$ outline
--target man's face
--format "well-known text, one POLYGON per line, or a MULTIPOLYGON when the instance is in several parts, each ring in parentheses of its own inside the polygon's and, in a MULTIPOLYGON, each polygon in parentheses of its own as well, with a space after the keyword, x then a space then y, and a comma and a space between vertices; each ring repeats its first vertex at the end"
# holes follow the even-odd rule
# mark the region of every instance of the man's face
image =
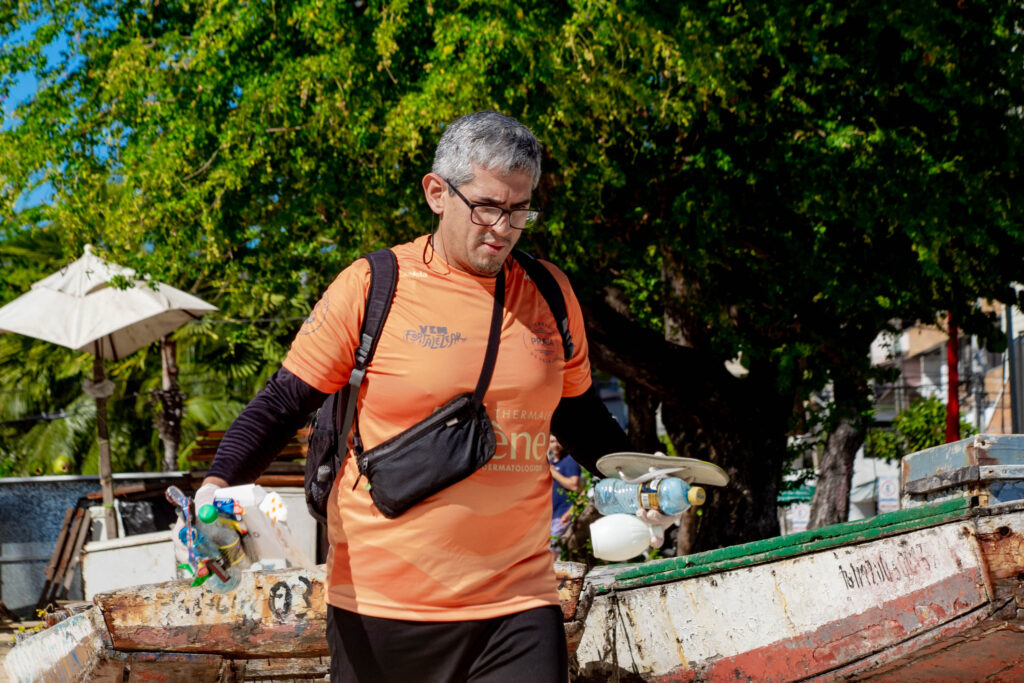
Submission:
MULTIPOLYGON (((494 226, 483 226, 472 223, 470 207, 457 195, 449 194, 447 184, 439 198, 444 206, 434 247, 451 266, 472 274, 486 276, 496 276, 523 231, 510 227, 508 214, 504 214, 494 226)), ((496 206, 507 209, 529 208, 532 191, 532 177, 529 173, 517 172, 505 175, 474 166, 474 180, 457 188, 470 203, 496 206)))

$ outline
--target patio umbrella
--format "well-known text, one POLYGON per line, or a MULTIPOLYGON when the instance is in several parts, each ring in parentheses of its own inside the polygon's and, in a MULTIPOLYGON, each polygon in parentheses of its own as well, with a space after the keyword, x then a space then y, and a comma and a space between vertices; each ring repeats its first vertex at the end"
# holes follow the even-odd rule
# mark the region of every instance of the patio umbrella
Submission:
POLYGON ((0 331, 20 334, 94 354, 92 379, 83 382, 83 389, 96 400, 99 470, 108 535, 116 536, 106 403, 113 390, 113 384, 105 378, 103 359, 118 360, 168 334, 182 325, 217 308, 200 299, 168 285, 139 279, 133 270, 107 262, 93 254, 90 245, 86 245, 83 256, 59 271, 33 284, 29 291, 0 309, 0 331), (125 290, 110 283, 117 275, 134 284, 125 290))

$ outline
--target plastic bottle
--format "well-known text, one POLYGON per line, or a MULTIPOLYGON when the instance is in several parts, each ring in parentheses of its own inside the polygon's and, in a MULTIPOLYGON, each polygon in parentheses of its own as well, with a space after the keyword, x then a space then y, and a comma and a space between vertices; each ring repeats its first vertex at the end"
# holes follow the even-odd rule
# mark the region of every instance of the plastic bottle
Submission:
MULTIPOLYGON (((226 593, 235 589, 240 581, 239 572, 228 567, 226 562, 221 555, 219 546, 203 534, 199 529, 193 528, 192 531, 194 544, 198 555, 209 560, 209 564, 216 565, 216 569, 206 566, 207 574, 201 574, 201 570, 197 572, 196 579, 192 585, 204 585, 219 593, 226 593), (222 579, 217 573, 218 569, 226 578, 222 579)), ((183 527, 179 532, 180 539, 184 545, 188 546, 188 527, 183 527)))
POLYGON ((692 505, 701 505, 705 499, 704 489, 698 486, 691 486, 685 481, 676 477, 666 477, 640 483, 629 483, 617 478, 609 477, 598 481, 594 490, 594 500, 599 513, 606 515, 619 513, 634 514, 639 509, 656 510, 666 514, 677 514, 683 512, 692 505))
POLYGON ((219 499, 215 498, 213 503, 220 515, 221 524, 225 524, 241 535, 247 534, 248 530, 244 522, 244 508, 236 501, 232 499, 219 499))
POLYGON ((200 533, 214 543, 219 548, 219 556, 224 558, 226 565, 239 571, 248 567, 251 563, 243 548, 240 535, 230 526, 230 522, 222 519, 217 509, 214 505, 207 504, 200 507, 197 513, 197 526, 200 533))

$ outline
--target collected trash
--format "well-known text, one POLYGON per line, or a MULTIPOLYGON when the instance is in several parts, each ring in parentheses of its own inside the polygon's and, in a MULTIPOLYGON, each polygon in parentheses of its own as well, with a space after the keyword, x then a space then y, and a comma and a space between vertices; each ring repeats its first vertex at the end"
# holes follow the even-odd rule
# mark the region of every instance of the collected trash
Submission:
POLYGON ((590 525, 591 539, 594 554, 597 558, 614 562, 623 562, 639 555, 649 548, 652 531, 649 525, 634 515, 622 513, 615 513, 598 519, 590 525))
POLYGON ((204 585, 216 592, 225 593, 234 590, 240 581, 240 572, 250 569, 282 568, 296 566, 310 569, 314 566, 295 543, 287 526, 287 507, 276 492, 268 492, 257 484, 218 489, 212 502, 194 510, 194 501, 175 486, 169 486, 165 493, 167 500, 174 505, 179 518, 176 527, 179 541, 187 556, 179 558, 179 566, 193 577, 193 586, 204 585))
POLYGON ((598 511, 605 515, 620 513, 633 514, 639 509, 659 511, 671 515, 682 513, 692 505, 702 505, 706 496, 703 488, 691 485, 678 477, 666 476, 643 482, 631 483, 612 477, 599 480, 595 486, 594 499, 598 511))
POLYGON ((589 526, 594 556, 605 561, 622 562, 638 556, 649 548, 652 538, 660 537, 664 530, 653 527, 637 515, 638 511, 653 511, 668 515, 679 515, 691 507, 702 505, 706 498, 705 490, 694 483, 724 485, 729 481, 726 473, 712 463, 688 458, 672 457, 659 453, 614 453, 601 457, 597 463, 598 470, 606 477, 596 483, 593 492, 595 507, 604 516, 589 526))

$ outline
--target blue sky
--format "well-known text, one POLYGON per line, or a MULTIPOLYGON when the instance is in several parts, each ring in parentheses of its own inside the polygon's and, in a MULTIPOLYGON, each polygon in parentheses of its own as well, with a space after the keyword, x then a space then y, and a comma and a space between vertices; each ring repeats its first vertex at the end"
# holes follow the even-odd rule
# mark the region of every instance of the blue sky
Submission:
MULTIPOLYGON (((13 89, 2 103, 3 115, 3 121, 0 125, 0 130, 10 129, 15 122, 12 118, 14 109, 35 93, 39 83, 33 74, 24 72, 16 75, 13 89)), ((40 23, 34 22, 25 26, 3 39, 3 43, 10 45, 20 44, 30 37, 31 33, 40 23)), ((56 55, 59 51, 60 45, 55 44, 51 47, 56 55)), ((49 57, 49 48, 47 52, 49 57)))
MULTIPOLYGON (((16 126, 18 121, 15 117, 15 109, 33 96, 40 84, 33 73, 23 72, 15 75, 14 85, 6 98, 0 104, 3 114, 0 130, 8 130, 16 126)), ((20 198, 15 207, 19 210, 47 202, 52 197, 52 189, 48 184, 37 188, 32 192, 20 198)), ((44 53, 47 57, 55 60, 60 59, 61 50, 66 50, 69 44, 69 36, 62 33, 59 38, 45 48, 44 53)), ((32 22, 4 39, 6 44, 18 44, 29 38, 32 31, 38 26, 40 22, 32 22)))
POLYGON ((5 130, 10 128, 14 123, 11 119, 15 107, 34 94, 38 84, 33 74, 23 73, 16 79, 14 87, 7 98, 3 102, 3 122, 0 126, 0 130, 5 130))

